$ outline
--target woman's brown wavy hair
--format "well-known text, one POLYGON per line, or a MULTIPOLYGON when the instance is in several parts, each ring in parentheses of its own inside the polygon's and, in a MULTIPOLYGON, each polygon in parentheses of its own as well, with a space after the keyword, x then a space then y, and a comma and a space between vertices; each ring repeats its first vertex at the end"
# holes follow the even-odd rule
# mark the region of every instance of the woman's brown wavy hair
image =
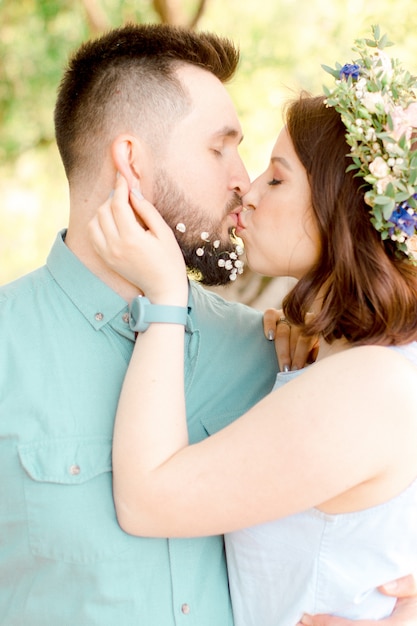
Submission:
POLYGON ((284 300, 284 312, 291 323, 302 326, 306 335, 320 334, 329 342, 344 337, 353 344, 376 344, 385 345, 406 343, 417 338, 417 269, 405 258, 401 259, 396 256, 393 241, 383 241, 370 222, 369 208, 364 201, 364 180, 345 171, 350 163, 349 148, 345 139, 346 130, 338 113, 324 104, 324 98, 302 94, 300 98, 290 103, 286 109, 286 125, 296 152, 307 173, 311 189, 313 210, 315 214, 321 240, 321 254, 317 263, 296 285, 284 300), (323 297, 321 311, 311 323, 304 324, 305 316, 319 295, 323 297))

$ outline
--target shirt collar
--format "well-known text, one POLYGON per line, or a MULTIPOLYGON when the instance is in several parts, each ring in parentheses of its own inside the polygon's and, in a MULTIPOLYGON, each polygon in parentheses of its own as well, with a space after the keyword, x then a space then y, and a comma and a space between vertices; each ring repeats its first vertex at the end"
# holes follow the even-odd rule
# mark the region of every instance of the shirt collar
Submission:
MULTIPOLYGON (((47 259, 47 267, 58 284, 91 325, 97 330, 114 319, 123 319, 126 325, 128 309, 128 303, 95 275, 81 262, 65 244, 66 230, 62 230, 58 234, 47 259)), ((193 304, 192 291, 189 288, 188 305, 188 311, 190 315, 193 304)), ((191 330, 187 322, 187 330, 191 330)), ((129 332, 134 336, 133 330, 129 332)))

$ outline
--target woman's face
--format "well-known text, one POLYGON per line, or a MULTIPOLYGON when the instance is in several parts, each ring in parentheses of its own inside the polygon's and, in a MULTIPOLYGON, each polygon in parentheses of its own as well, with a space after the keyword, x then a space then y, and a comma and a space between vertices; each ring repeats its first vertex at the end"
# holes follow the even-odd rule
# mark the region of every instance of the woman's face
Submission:
POLYGON ((304 275, 318 259, 320 252, 320 244, 317 226, 311 205, 311 194, 306 171, 297 156, 287 130, 283 128, 273 149, 269 166, 252 184, 250 190, 243 198, 243 204, 245 208, 239 216, 239 223, 235 233, 244 241, 248 263, 252 270, 267 276, 292 276, 298 279, 304 275))

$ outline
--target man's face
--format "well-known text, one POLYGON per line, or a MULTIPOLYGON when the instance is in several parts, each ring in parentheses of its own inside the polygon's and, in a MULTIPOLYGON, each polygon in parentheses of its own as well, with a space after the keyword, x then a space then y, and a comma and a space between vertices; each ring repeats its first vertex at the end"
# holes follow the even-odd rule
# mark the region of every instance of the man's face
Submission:
POLYGON ((249 178, 238 152, 238 147, 242 138, 242 133, 235 109, 226 90, 220 81, 207 71, 188 65, 178 69, 178 75, 191 96, 192 103, 190 112, 176 123, 168 137, 163 153, 154 172, 153 201, 176 235, 189 268, 197 270, 204 284, 226 284, 241 271, 241 262, 238 258, 239 250, 229 237, 237 223, 237 211, 241 204, 240 196, 248 191, 250 184, 249 178))
POLYGON ((184 257, 187 266, 199 279, 204 285, 223 285, 236 278, 243 270, 243 264, 238 257, 242 254, 243 249, 233 236, 233 226, 230 225, 226 235, 224 229, 224 221, 236 219, 227 217, 237 208, 241 206, 240 196, 233 196, 223 212, 223 218, 206 218, 203 210, 184 194, 164 170, 158 170, 153 193, 155 205, 164 217, 176 236, 184 257))

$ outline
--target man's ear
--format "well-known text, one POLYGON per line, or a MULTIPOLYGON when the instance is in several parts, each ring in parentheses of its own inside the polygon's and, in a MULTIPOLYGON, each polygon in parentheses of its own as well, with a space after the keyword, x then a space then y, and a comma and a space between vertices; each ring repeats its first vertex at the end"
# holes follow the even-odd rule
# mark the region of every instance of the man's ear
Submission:
POLYGON ((129 189, 135 188, 140 180, 141 172, 145 158, 145 148, 141 140, 134 136, 128 134, 118 135, 113 142, 111 148, 112 159, 117 170, 128 182, 129 189))

